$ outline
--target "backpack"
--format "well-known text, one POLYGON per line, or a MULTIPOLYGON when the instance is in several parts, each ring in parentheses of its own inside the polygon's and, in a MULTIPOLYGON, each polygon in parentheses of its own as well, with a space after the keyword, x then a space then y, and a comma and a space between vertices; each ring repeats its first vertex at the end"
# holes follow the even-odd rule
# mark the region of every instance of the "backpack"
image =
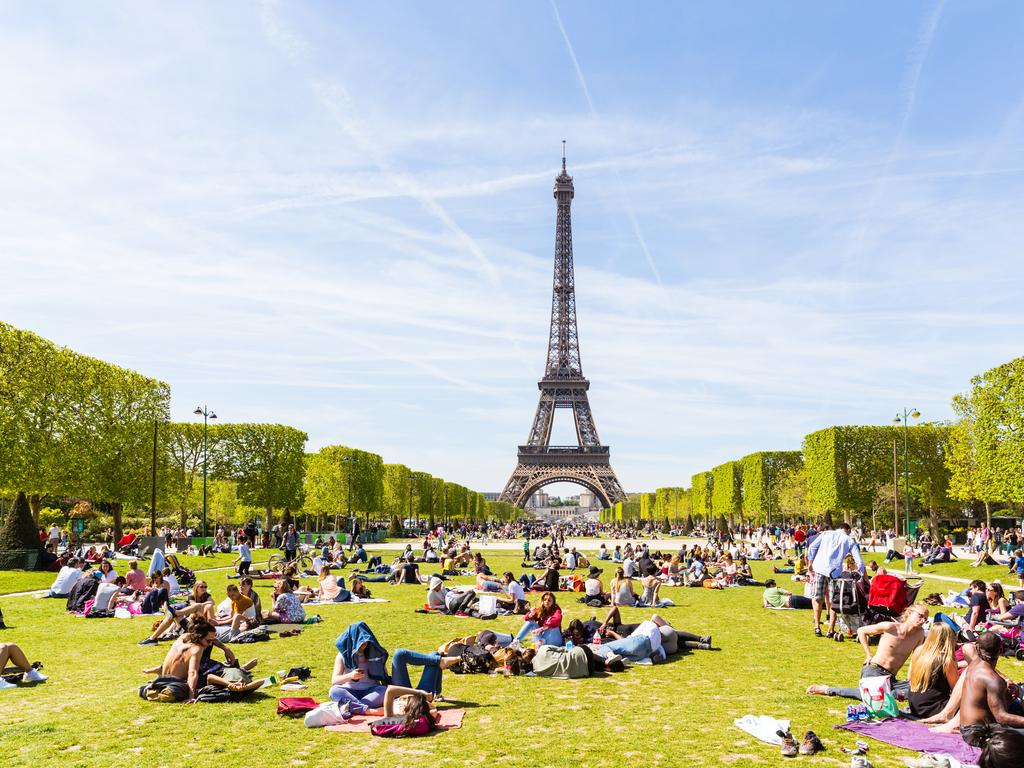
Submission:
POLYGON ((488 651, 478 644, 463 647, 460 654, 460 662, 451 668, 454 673, 459 674, 489 673, 496 665, 494 659, 488 651))
POLYGON ((266 641, 270 641, 270 633, 266 626, 262 625, 240 633, 230 642, 237 644, 242 644, 266 641))
POLYGON ((835 612, 841 615, 861 615, 864 611, 866 602, 861 587, 861 578, 859 573, 853 572, 844 572, 837 578, 829 580, 828 595, 830 605, 835 612))
POLYGON ((215 685, 208 685, 199 689, 196 694, 195 698, 197 702, 213 703, 217 703, 229 701, 233 700, 233 693, 228 689, 224 687, 215 685))
POLYGON ((313 698, 282 698, 278 700, 277 714, 289 716, 299 716, 315 709, 320 705, 313 698))
POLYGON ((99 585, 98 580, 90 575, 82 578, 73 586, 68 595, 66 605, 66 609, 71 612, 84 613, 86 602, 94 598, 99 585))

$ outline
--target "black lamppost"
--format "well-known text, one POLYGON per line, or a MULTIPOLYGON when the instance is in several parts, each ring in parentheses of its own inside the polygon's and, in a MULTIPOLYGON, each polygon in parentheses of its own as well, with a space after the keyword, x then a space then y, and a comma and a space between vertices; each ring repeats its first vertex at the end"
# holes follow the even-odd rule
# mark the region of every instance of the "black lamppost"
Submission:
POLYGON ((205 539, 207 535, 207 486, 208 464, 208 444, 207 440, 208 424, 209 420, 216 419, 216 414, 206 406, 198 407, 192 412, 196 415, 201 415, 204 419, 203 442, 203 494, 202 517, 202 537, 205 539))
MULTIPOLYGON (((898 413, 893 421, 896 424, 902 424, 904 436, 904 482, 905 504, 905 535, 909 536, 910 531, 909 527, 910 505, 909 482, 908 439, 908 422, 909 418, 919 418, 921 414, 916 408, 908 409, 904 407, 902 415, 898 413)), ((898 494, 898 489, 893 490, 898 494)))

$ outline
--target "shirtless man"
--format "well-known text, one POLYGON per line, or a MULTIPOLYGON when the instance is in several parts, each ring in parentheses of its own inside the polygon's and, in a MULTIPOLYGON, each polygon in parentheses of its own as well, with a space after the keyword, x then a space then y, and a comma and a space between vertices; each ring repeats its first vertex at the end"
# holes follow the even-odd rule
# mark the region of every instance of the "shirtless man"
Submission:
MULTIPOLYGON (((905 610, 899 622, 883 622, 862 627, 857 632, 858 639, 865 650, 866 660, 861 672, 861 678, 866 677, 886 676, 890 678, 891 689, 898 698, 905 698, 910 686, 906 681, 896 683, 896 676, 915 648, 923 642, 925 635, 923 627, 929 613, 925 605, 912 605, 905 610), (878 646, 873 655, 869 642, 869 636, 880 635, 878 646)), ((813 695, 825 695, 861 699, 859 688, 844 688, 821 685, 810 685, 806 692, 813 695)))
MULTIPOLYGON (((198 618, 192 621, 188 630, 174 641, 160 666, 143 669, 144 674, 159 673, 159 679, 183 681, 188 685, 189 697, 186 702, 194 701, 197 691, 207 684, 219 685, 237 693, 242 693, 255 690, 263 684, 264 680, 242 682, 244 676, 234 674, 233 670, 237 662, 233 652, 218 640, 215 627, 202 619, 198 618), (228 666, 216 665, 216 672, 203 673, 203 662, 214 645, 223 650, 228 666)), ((238 668, 247 673, 259 663, 257 658, 238 668)))
POLYGON ((1006 708, 1007 688, 1005 680, 996 672, 995 667, 1001 651, 1001 638, 993 632, 985 632, 980 635, 975 644, 977 656, 964 671, 960 707, 960 733, 966 743, 982 748, 988 737, 992 723, 1017 729, 1024 729, 1024 717, 1009 713, 1006 708))

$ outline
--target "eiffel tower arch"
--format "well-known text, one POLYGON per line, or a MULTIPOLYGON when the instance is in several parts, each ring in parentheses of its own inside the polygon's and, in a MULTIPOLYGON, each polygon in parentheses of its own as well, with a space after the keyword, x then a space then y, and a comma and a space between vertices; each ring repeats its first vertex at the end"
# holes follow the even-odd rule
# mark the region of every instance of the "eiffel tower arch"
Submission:
POLYGON ((526 444, 519 446, 517 464, 499 499, 524 508, 531 496, 542 487, 558 481, 581 485, 594 493, 605 507, 627 498, 610 463, 610 447, 601 444, 588 399, 589 382, 582 373, 576 312, 571 220, 571 202, 574 196, 573 179, 567 174, 565 156, 563 151, 562 170, 555 180, 556 222, 552 308, 545 373, 538 383, 540 397, 526 444), (556 409, 571 409, 575 425, 577 445, 551 446, 550 439, 556 409))

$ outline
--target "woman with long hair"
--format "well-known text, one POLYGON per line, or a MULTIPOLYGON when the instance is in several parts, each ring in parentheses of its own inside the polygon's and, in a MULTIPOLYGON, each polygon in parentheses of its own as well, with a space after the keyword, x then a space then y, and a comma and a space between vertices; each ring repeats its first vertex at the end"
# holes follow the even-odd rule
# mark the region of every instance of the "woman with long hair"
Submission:
POLYGON ((102 583, 112 583, 119 576, 113 567, 109 560, 101 560, 99 567, 99 577, 102 583))
POLYGON ((544 592, 537 606, 529 611, 524 617, 524 622, 515 639, 520 641, 526 638, 527 634, 532 634, 535 644, 540 645, 545 643, 559 646, 563 644, 561 623, 562 619, 562 612, 556 601, 554 594, 550 592, 544 592))
POLYGON ((329 566, 325 565, 320 570, 318 578, 318 589, 316 599, 322 602, 345 602, 349 600, 351 596, 350 592, 342 587, 337 577, 332 576, 329 566))
POLYGON ((1003 586, 998 582, 992 582, 987 586, 986 595, 991 613, 997 615, 1009 612, 1009 604, 1005 596, 1003 586))
POLYGON ((611 598, 611 605, 615 606, 634 607, 637 601, 637 597, 634 590, 632 579, 626 576, 623 568, 618 566, 615 570, 615 575, 612 579, 609 586, 611 598))
POLYGON ((919 718, 929 718, 941 712, 948 703, 959 676, 957 662, 955 657, 956 643, 956 636, 951 627, 937 621, 930 629, 924 642, 912 654, 908 679, 910 689, 908 700, 912 714, 919 718))

